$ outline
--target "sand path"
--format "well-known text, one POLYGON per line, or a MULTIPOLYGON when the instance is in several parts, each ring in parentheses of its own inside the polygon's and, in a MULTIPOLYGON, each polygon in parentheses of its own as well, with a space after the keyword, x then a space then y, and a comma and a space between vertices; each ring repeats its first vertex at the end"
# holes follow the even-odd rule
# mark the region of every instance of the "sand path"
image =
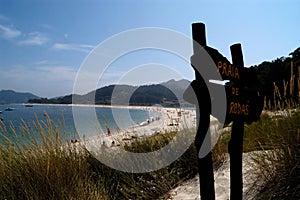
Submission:
MULTIPOLYGON (((255 165, 251 159, 252 153, 244 153, 243 156, 243 199, 248 200, 253 199, 258 189, 261 184, 259 177, 256 176, 255 169, 255 165)), ((216 200, 230 200, 230 164, 229 157, 226 162, 216 171, 214 172, 215 182, 215 190, 216 200)), ((179 186, 169 192, 169 196, 170 196, 169 200, 200 200, 199 177, 197 174, 197 176, 183 183, 179 186)))

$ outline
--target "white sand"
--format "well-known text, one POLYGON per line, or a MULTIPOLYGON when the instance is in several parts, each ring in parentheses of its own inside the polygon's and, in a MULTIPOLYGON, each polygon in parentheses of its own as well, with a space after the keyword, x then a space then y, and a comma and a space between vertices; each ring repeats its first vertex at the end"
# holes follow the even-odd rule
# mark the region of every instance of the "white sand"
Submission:
MULTIPOLYGON (((110 147, 122 145, 126 142, 127 143, 131 140, 137 138, 144 138, 152 136, 156 134, 160 134, 187 129, 196 128, 196 110, 194 109, 167 108, 157 106, 146 107, 140 106, 118 106, 118 108, 136 109, 154 111, 160 114, 153 117, 144 122, 135 125, 124 130, 119 130, 113 133, 91 137, 84 140, 85 144, 90 145, 94 147, 100 144, 110 147)), ((217 119, 212 116, 210 118, 211 122, 210 126, 210 130, 212 134, 214 142, 218 139, 217 135, 225 129, 219 129, 221 128, 220 124, 217 119)), ((101 105, 97 107, 108 107, 101 105)), ((88 106, 87 104, 83 106, 88 106)))
MULTIPOLYGON (((249 199, 253 199, 255 194, 261 183, 259 178, 256 175, 253 167, 255 166, 251 159, 251 153, 244 153, 243 156, 243 199, 247 200, 249 199)), ((230 169, 229 158, 218 170, 214 172, 215 182, 215 194, 217 200, 225 200, 230 199, 230 169)), ((199 177, 198 175, 195 177, 185 182, 176 188, 169 192, 170 200, 200 200, 199 177)))
POLYGON ((143 107, 132 106, 128 107, 119 107, 122 108, 148 110, 154 111, 160 114, 153 117, 144 122, 135 125, 124 130, 120 130, 110 134, 96 136, 89 138, 85 138, 85 144, 94 146, 97 144, 102 144, 108 146, 108 147, 113 146, 123 145, 122 141, 126 142, 136 138, 144 138, 152 136, 156 134, 161 134, 169 132, 174 131, 182 130, 186 128, 196 128, 196 113, 195 109, 191 110, 186 110, 175 108, 153 107, 155 106, 149 107, 143 107))

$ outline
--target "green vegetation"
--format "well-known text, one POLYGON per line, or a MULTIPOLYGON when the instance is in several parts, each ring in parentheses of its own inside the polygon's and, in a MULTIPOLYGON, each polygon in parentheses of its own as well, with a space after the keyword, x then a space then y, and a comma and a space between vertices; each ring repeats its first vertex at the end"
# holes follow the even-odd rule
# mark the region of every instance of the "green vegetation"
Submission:
MULTIPOLYGON (((175 187, 183 181, 193 177, 197 174, 197 154, 193 144, 183 155, 170 165, 162 169, 147 173, 128 173, 115 170, 101 163, 96 159, 83 147, 79 144, 63 143, 57 130, 50 120, 43 122, 37 120, 35 124, 36 129, 43 141, 41 144, 35 141, 34 137, 30 137, 30 142, 24 146, 16 140, 13 142, 3 136, 8 128, 1 124, 0 132, 5 141, 0 144, 0 199, 7 199, 156 199, 161 198, 166 200, 168 191, 175 187)), ((271 117, 264 114, 259 121, 245 127, 244 152, 254 151, 261 152, 253 155, 256 171, 264 183, 257 198, 266 199, 299 199, 300 161, 300 113, 296 110, 291 116, 283 117, 271 117)), ((175 133, 167 133, 149 138, 145 140, 136 140, 132 145, 124 147, 129 151, 136 152, 147 152, 154 151, 166 145, 171 139, 181 134, 175 133)), ((213 150, 214 166, 219 167, 227 158, 226 154, 228 141, 231 133, 227 132, 222 135, 213 150)), ((22 128, 24 137, 30 134, 30 129, 25 122, 22 128)), ((9 129, 16 130, 12 125, 9 129)))
POLYGON ((299 111, 290 116, 273 118, 267 115, 263 115, 259 121, 251 125, 246 127, 245 134, 244 147, 245 151, 250 151, 254 150, 258 152, 253 155, 252 159, 256 167, 257 176, 261 178, 264 183, 261 189, 261 192, 257 194, 257 199, 300 199, 300 186, 299 184, 300 176, 300 113, 299 111))
MULTIPOLYGON (((257 194, 254 199, 300 199, 300 187, 299 183, 300 177, 300 114, 299 108, 289 115, 285 116, 280 115, 276 116, 270 116, 265 113, 262 114, 260 120, 249 125, 245 125, 243 149, 244 153, 251 152, 251 158, 252 162, 248 163, 253 170, 250 172, 256 174, 249 174, 249 176, 258 178, 252 182, 259 182, 261 186, 258 188, 254 186, 250 192, 257 194)), ((214 149, 214 156, 222 156, 227 150, 227 145, 230 139, 230 131, 222 134, 217 144, 214 149)))
POLYGON ((265 97, 265 109, 282 109, 286 107, 292 107, 300 103, 300 51, 300 47, 295 50, 289 54, 289 57, 284 57, 278 58, 270 62, 266 61, 254 67, 258 75, 258 79, 259 89, 265 97))
POLYGON ((258 74, 262 90, 265 96, 264 108, 268 110, 281 110, 277 115, 268 111, 262 114, 260 120, 257 122, 245 127, 244 151, 256 151, 252 158, 255 166, 255 171, 263 184, 260 191, 255 198, 260 199, 300 199, 300 188, 299 184, 300 176, 300 115, 299 107, 300 101, 300 48, 297 48, 294 52, 290 53, 290 57, 285 58, 283 57, 272 62, 265 62, 257 67, 258 74))
MULTIPOLYGON (((74 198, 79 199, 106 199, 104 188, 101 188, 102 184, 93 180, 89 171, 87 161, 87 155, 83 150, 75 151, 74 146, 67 144, 62 148, 59 137, 59 134, 53 125, 48 121, 44 123, 37 120, 35 128, 40 135, 43 141, 41 145, 36 141, 34 136, 30 135, 30 128, 24 124, 21 129, 23 130, 22 137, 28 137, 31 143, 26 145, 17 140, 23 138, 16 138, 14 143, 4 136, 7 130, 4 124, 1 124, 0 134, 6 140, 0 144, 0 199, 70 199, 74 198)), ((15 133, 15 128, 11 125, 12 132, 15 133)))
MULTIPOLYGON (((2 122, 0 131, 1 135, 4 140, 0 145, 0 199, 154 199, 158 198, 166 193, 180 182, 194 176, 197 171, 195 147, 191 146, 179 159, 169 166, 154 172, 139 174, 122 172, 109 168, 90 155, 86 149, 79 144, 67 143, 62 143, 60 136, 54 124, 49 120, 42 122, 37 119, 34 127, 42 139, 42 143, 37 142, 34 136, 30 137, 30 129, 25 122, 21 128, 23 132, 22 137, 29 136, 29 142, 25 145, 19 142, 23 138, 17 138, 13 142, 4 136, 10 128, 14 133, 16 129, 12 126, 7 128, 2 122)), ((135 149, 139 152, 146 152, 151 151, 165 145, 168 141, 174 137, 175 133, 165 134, 166 135, 157 136, 145 141, 136 141, 136 145, 127 148, 135 149)))

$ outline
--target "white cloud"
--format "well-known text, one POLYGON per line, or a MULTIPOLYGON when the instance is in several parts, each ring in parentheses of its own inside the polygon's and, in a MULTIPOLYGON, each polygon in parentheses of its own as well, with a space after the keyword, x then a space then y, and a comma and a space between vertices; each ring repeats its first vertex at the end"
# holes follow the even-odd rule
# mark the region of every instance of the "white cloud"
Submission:
POLYGON ((40 66, 35 68, 37 72, 41 75, 42 75, 43 79, 47 80, 58 81, 74 81, 77 71, 76 71, 72 68, 68 66, 40 66))
POLYGON ((49 64, 49 61, 47 60, 40 60, 32 63, 34 64, 32 65, 44 65, 49 64))
POLYGON ((37 32, 31 32, 33 33, 29 33, 28 38, 19 42, 20 45, 27 45, 36 46, 40 46, 44 44, 49 41, 49 38, 42 34, 43 33, 37 32))
POLYGON ((9 39, 17 37, 21 35, 21 32, 18 30, 12 27, 8 27, 0 24, 0 35, 2 38, 9 39))
POLYGON ((56 50, 69 50, 76 51, 85 52, 87 53, 91 51, 95 46, 91 45, 81 44, 73 44, 59 43, 55 43, 52 48, 56 50))
POLYGON ((60 96, 72 93, 73 86, 77 71, 70 66, 52 66, 43 66, 35 67, 31 68, 23 66, 15 66, 8 70, 4 70, 0 75, 0 84, 2 89, 12 89, 18 91, 26 91, 31 92, 39 96, 44 97, 53 97, 60 96))

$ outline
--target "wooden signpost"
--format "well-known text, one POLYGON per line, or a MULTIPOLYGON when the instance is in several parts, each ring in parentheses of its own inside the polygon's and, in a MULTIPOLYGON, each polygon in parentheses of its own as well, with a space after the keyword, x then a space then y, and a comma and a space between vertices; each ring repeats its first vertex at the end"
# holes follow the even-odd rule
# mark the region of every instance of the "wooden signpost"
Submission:
MULTIPOLYGON (((242 161, 243 143, 244 123, 251 123, 258 120, 263 107, 263 98, 260 96, 256 86, 257 80, 255 70, 251 68, 244 68, 244 64, 242 50, 240 44, 235 44, 230 47, 232 59, 232 64, 215 49, 211 48, 206 45, 205 26, 203 23, 192 23, 193 40, 199 44, 194 46, 194 54, 191 58, 191 65, 195 68, 199 59, 199 47, 203 47, 212 59, 223 80, 228 80, 225 86, 227 103, 227 107, 225 124, 232 122, 232 128, 231 139, 228 146, 230 157, 230 199, 235 200, 242 200, 242 195, 243 182, 242 175, 242 161)), ((195 70, 195 79, 191 85, 200 104, 196 104, 197 112, 198 128, 195 140, 195 145, 198 152, 199 153, 209 126, 211 110, 211 101, 209 92, 205 82, 197 70, 195 70)), ((211 152, 202 158, 198 158, 198 167, 200 179, 200 194, 202 200, 210 200, 215 199, 214 180, 212 162, 212 157, 211 152)))

